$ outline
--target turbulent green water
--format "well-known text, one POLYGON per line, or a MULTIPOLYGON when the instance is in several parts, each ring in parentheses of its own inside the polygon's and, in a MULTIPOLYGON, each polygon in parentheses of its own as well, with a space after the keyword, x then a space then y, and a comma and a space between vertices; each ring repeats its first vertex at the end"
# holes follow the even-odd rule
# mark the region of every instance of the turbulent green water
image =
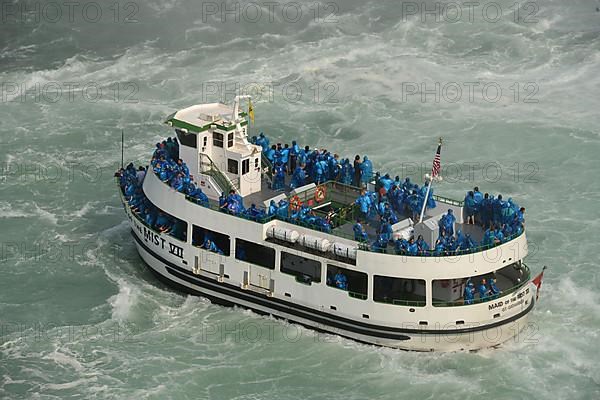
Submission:
POLYGON ((295 2, 264 5, 260 16, 256 7, 241 2, 239 22, 229 13, 222 22, 220 11, 234 2, 158 1, 80 4, 71 13, 62 3, 1 1, 0 50, 0 160, 3 169, 0 182, 0 398, 256 399, 541 398, 595 399, 600 397, 600 376, 597 348, 600 319, 597 242, 599 188, 600 16, 598 1, 560 1, 483 3, 471 10, 437 7, 437 14, 423 14, 423 9, 436 10, 436 3, 364 2, 302 3, 300 20, 295 2), (237 84, 255 94, 256 132, 334 149, 343 155, 368 154, 377 167, 421 180, 430 165, 438 136, 444 136, 442 160, 446 181, 435 187, 436 193, 459 197, 476 183, 485 191, 511 196, 527 209, 527 229, 533 251, 527 262, 534 271, 550 266, 528 333, 498 349, 475 353, 417 354, 370 347, 266 319, 240 309, 227 309, 170 291, 151 276, 136 253, 111 176, 120 163, 120 130, 125 130, 125 161, 147 162, 154 143, 171 132, 161 124, 165 116, 183 106, 220 99, 231 102, 237 84), (103 16, 94 23, 99 8, 103 16))

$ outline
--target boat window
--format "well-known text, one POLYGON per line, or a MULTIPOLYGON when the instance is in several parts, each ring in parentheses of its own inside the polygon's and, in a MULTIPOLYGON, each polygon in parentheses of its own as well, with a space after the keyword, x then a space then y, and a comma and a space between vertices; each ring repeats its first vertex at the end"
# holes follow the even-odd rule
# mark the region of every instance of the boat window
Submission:
POLYGON ((396 278, 374 275, 374 288, 373 301, 398 305, 416 306, 418 307, 425 306, 426 297, 425 296, 425 280, 396 278))
POLYGON ((224 139, 223 134, 222 134, 218 132, 213 132, 213 145, 217 147, 223 147, 223 143, 224 139))
POLYGON ((228 142, 227 146, 228 148, 233 146, 234 142, 234 134, 235 133, 231 132, 229 133, 228 134, 228 142))
POLYGON ((327 277, 326 284, 329 286, 348 291, 350 296, 365 299, 367 298, 367 274, 361 272, 355 271, 329 264, 327 266, 327 277))
POLYGON ((499 296, 500 292, 505 293, 516 290, 518 288, 529 279, 529 271, 521 262, 517 262, 504 267, 497 271, 470 277, 457 279, 437 280, 432 280, 432 295, 433 305, 438 307, 455 306, 466 304, 473 304, 492 299, 499 296), (465 288, 469 281, 473 284, 472 297, 465 302, 465 288), (482 299, 480 293, 480 288, 485 278, 486 291, 482 299), (494 289, 491 284, 491 279, 496 279, 493 283, 494 289))
POLYGON ((233 159, 228 159, 228 169, 227 167, 228 172, 237 175, 238 173, 238 161, 233 159))
POLYGON ((280 269, 282 273, 290 274, 296 276, 296 280, 302 283, 311 284, 311 282, 321 282, 321 263, 318 261, 289 253, 285 252, 281 252, 281 265, 280 269))
POLYGON ((190 147, 195 148, 197 147, 197 135, 194 133, 186 133, 179 129, 175 129, 180 144, 190 147))
POLYGON ((206 147, 207 145, 207 136, 204 136, 203 139, 203 147, 206 147))
POLYGON ((165 233, 183 242, 187 242, 187 222, 186 222, 167 213, 157 207, 147 198, 145 198, 144 207, 144 211, 140 215, 140 211, 134 212, 136 216, 143 224, 156 232, 165 233))
POLYGON ((236 259, 267 268, 273 270, 275 267, 275 249, 237 238, 236 241, 235 255, 236 259))
POLYGON ((192 239, 192 245, 203 248, 210 251, 221 253, 226 256, 230 256, 230 236, 194 225, 193 224, 192 239))
POLYGON ((248 159, 244 159, 242 162, 242 175, 244 175, 248 173, 250 168, 249 166, 250 160, 248 159))
POLYGON ((255 168, 258 168, 259 166, 259 158, 255 158, 254 163, 255 168))

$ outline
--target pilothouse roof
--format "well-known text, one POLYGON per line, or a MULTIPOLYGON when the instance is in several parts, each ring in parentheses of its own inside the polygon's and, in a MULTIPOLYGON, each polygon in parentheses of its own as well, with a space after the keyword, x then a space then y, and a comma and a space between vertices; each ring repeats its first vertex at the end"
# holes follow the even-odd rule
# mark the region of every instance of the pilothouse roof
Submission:
POLYGON ((233 111, 233 107, 222 103, 209 103, 207 104, 194 105, 180 110, 169 116, 166 122, 173 126, 198 132, 207 129, 210 125, 218 122, 221 125, 228 125, 232 123, 231 118, 233 111))

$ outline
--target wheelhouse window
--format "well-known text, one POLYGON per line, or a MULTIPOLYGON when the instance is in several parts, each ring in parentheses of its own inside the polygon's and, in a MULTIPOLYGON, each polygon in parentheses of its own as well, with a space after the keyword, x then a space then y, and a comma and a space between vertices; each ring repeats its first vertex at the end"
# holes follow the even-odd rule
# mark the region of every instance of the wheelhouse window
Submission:
POLYGON ((236 259, 260 266, 271 270, 275 269, 275 249, 237 238, 235 241, 236 242, 235 255, 236 259))
POLYGON ((318 261, 300 256, 285 252, 281 252, 281 265, 280 269, 282 273, 290 274, 295 276, 297 281, 302 283, 309 284, 313 282, 317 283, 321 282, 321 263, 318 261))
POLYGON ((223 148, 224 142, 224 137, 222 133, 217 132, 213 132, 213 146, 219 147, 223 148))
POLYGON ((237 175, 239 171, 238 168, 238 161, 233 159, 228 159, 227 169, 229 173, 231 173, 237 175))
POLYGON ((230 254, 230 236, 194 225, 193 224, 192 235, 192 245, 202 248, 209 251, 229 256, 230 254))
POLYGON ((327 266, 327 277, 326 284, 329 286, 344 290, 349 292, 350 296, 366 300, 367 298, 367 293, 368 279, 366 273, 355 271, 329 264, 327 266))
POLYGON ((235 133, 231 132, 229 133, 228 134, 228 141, 227 146, 228 148, 233 147, 234 141, 234 134, 235 133))
POLYGON ((194 133, 187 132, 187 133, 182 130, 178 129, 176 129, 176 133, 178 138, 179 143, 186 146, 194 148, 197 148, 197 135, 194 133))
POLYGON ((250 168, 249 166, 250 164, 250 160, 248 159, 244 159, 242 162, 242 175, 244 175, 248 173, 250 168))
POLYGON ((425 306, 426 297, 425 296, 425 280, 398 278, 374 275, 374 288, 373 301, 398 305, 414 306, 419 307, 425 306))

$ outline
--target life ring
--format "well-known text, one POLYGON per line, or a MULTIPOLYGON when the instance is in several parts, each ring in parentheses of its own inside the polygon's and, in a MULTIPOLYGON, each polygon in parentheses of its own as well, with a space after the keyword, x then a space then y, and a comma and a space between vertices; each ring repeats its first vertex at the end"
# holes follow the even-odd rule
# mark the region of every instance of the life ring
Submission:
POLYGON ((290 208, 293 210, 299 210, 302 205, 300 198, 296 195, 292 197, 292 198, 290 201, 290 208))
POLYGON ((314 199, 318 202, 325 200, 326 196, 326 190, 325 186, 317 186, 317 187, 315 191, 314 199))

